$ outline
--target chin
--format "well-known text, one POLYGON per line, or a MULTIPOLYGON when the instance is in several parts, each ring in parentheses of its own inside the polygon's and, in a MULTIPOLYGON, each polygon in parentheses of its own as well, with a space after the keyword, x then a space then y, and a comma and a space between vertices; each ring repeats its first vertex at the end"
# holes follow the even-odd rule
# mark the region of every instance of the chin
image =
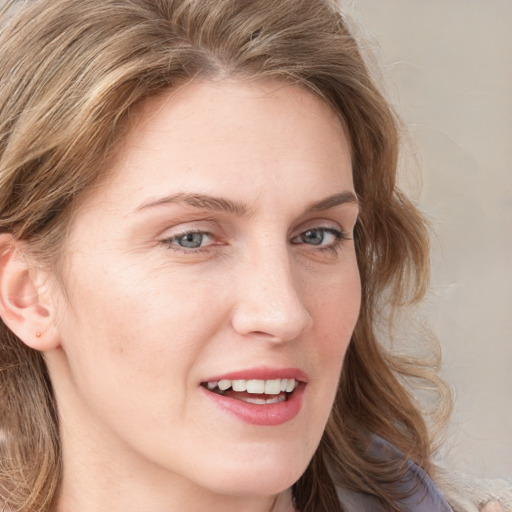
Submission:
POLYGON ((270 474, 262 478, 256 475, 245 477, 238 475, 233 478, 228 482, 225 481, 212 483, 211 489, 217 493, 222 495, 239 496, 265 497, 278 495, 293 485, 300 476, 300 472, 294 479, 287 475, 283 477, 270 474))
POLYGON ((298 480, 305 470, 309 461, 293 461, 293 457, 281 458, 275 458, 273 463, 259 463, 254 458, 243 465, 239 463, 215 471, 210 469, 205 476, 209 481, 208 487, 218 493, 226 495, 265 496, 277 495, 289 488, 298 480))

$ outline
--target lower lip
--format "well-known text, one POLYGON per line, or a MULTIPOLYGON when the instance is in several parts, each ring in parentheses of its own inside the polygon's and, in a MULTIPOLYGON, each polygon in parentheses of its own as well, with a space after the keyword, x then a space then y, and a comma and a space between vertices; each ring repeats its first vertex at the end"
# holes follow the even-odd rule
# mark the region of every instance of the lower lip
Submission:
POLYGON ((288 396, 286 401, 270 404, 262 404, 260 405, 248 403, 243 401, 214 393, 203 387, 201 389, 212 402, 218 407, 229 414, 233 415, 242 421, 249 424, 263 426, 277 426, 290 421, 298 415, 302 406, 305 387, 305 383, 300 383, 292 394, 288 396))

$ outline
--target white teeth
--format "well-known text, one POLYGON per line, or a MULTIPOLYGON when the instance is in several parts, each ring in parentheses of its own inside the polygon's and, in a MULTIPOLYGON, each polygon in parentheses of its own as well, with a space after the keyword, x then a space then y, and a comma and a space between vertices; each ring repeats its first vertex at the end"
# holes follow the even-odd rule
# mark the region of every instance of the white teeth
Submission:
POLYGON ((243 392, 247 390, 247 381, 245 380, 233 380, 232 383, 232 389, 235 391, 239 392, 243 392))
POLYGON ((265 394, 276 395, 280 393, 281 391, 281 383, 280 379, 275 379, 277 380, 269 380, 265 381, 265 394))
POLYGON ((265 381, 263 380, 248 380, 247 383, 247 391, 248 393, 257 394, 263 394, 265 391, 265 381))
POLYGON ((271 398, 266 399, 260 398, 256 398, 248 396, 248 397, 241 398, 242 401, 258 405, 262 405, 278 403, 282 402, 286 400, 286 398, 283 394, 282 396, 274 396, 271 398))
POLYGON ((267 399, 266 398, 266 403, 269 404, 278 403, 282 402, 286 400, 286 398, 283 394, 283 396, 275 396, 271 398, 267 399))
POLYGON ((221 380, 218 382, 218 386, 221 391, 222 391, 226 390, 230 388, 232 384, 232 381, 228 380, 221 380))
MULTIPOLYGON (((290 393, 295 390, 296 384, 295 379, 283 379, 261 380, 257 379, 245 380, 240 379, 234 380, 223 379, 219 381, 211 381, 206 383, 208 389, 212 391, 217 388, 221 391, 225 391, 231 388, 237 392, 246 392, 250 394, 257 394, 278 395, 284 392, 290 393)), ((266 401, 265 403, 275 403, 266 401)))
POLYGON ((291 392, 295 389, 296 385, 296 383, 295 379, 289 379, 287 383, 286 390, 286 392, 291 392))
POLYGON ((258 398, 248 397, 243 400, 243 401, 254 404, 259 405, 263 405, 267 404, 267 400, 262 398, 258 398))

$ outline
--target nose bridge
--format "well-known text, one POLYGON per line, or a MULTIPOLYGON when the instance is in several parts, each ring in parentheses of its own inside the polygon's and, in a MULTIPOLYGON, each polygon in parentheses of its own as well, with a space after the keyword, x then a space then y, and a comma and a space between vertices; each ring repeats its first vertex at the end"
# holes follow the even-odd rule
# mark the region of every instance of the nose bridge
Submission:
POLYGON ((240 274, 238 299, 233 320, 233 325, 236 331, 244 335, 252 333, 261 335, 276 341, 285 341, 295 338, 302 332, 310 326, 312 319, 304 303, 298 276, 294 275, 293 262, 286 243, 270 242, 267 237, 256 249, 249 252, 240 274))

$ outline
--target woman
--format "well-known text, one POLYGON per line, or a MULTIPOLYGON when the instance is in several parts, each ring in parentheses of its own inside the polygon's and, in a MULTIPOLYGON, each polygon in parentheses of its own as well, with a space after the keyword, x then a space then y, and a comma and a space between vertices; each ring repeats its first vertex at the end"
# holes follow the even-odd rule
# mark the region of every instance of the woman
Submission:
POLYGON ((446 416, 446 390, 433 371, 439 360, 423 362, 390 355, 381 345, 378 324, 422 297, 428 276, 428 244, 423 218, 395 186, 398 135, 394 116, 373 83, 343 17, 331 1, 142 0, 36 0, 7 13, 1 35, 0 140, 1 297, 1 494, 6 510, 80 511, 85 510, 218 511, 452 510, 432 481, 434 443, 415 399, 403 386, 404 379, 434 383, 441 402, 437 424, 446 416))

